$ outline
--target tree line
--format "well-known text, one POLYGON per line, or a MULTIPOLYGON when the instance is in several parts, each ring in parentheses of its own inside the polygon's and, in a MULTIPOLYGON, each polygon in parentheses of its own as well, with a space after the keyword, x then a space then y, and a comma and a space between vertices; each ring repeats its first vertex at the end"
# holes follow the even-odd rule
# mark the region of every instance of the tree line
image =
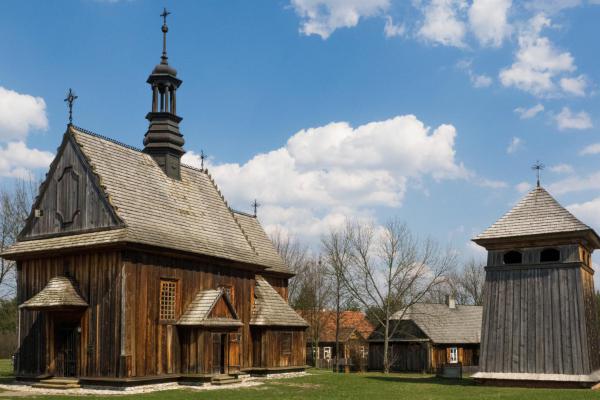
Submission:
POLYGON ((275 246, 296 276, 289 281, 289 302, 295 309, 300 310, 311 326, 309 333, 312 346, 317 346, 321 332, 321 313, 327 309, 333 310, 336 316, 336 348, 334 360, 336 371, 340 368, 339 349, 340 315, 345 310, 363 310, 373 324, 379 327, 383 335, 384 372, 389 372, 390 360, 388 354, 389 342, 400 325, 390 323, 391 319, 401 319, 416 302, 444 302, 447 296, 453 296, 459 304, 481 305, 483 296, 484 268, 479 260, 470 260, 460 269, 457 253, 451 248, 444 248, 430 238, 422 239, 413 233, 407 225, 398 219, 391 219, 381 227, 371 222, 348 220, 344 226, 330 229, 322 238, 318 252, 312 252, 295 238, 276 232, 272 237, 275 246))

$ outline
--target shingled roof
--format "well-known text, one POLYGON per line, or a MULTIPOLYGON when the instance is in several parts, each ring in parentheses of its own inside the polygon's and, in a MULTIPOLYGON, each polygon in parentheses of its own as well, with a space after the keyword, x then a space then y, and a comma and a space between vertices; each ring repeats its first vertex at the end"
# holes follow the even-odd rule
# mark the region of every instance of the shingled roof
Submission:
POLYGON ((102 245, 119 242, 138 243, 216 257, 263 266, 275 272, 291 273, 273 248, 256 218, 249 221, 239 214, 233 213, 208 172, 183 165, 181 169, 181 180, 172 179, 166 176, 151 156, 133 148, 70 125, 68 134, 72 137, 101 183, 110 203, 123 223, 121 228, 109 231, 21 241, 15 244, 1 255, 7 256, 35 251, 59 249, 70 247, 102 245), (243 227, 249 228, 247 234, 243 227))
POLYGON ((274 326, 297 327, 308 327, 307 322, 296 313, 289 305, 262 276, 256 275, 255 302, 250 323, 251 325, 274 326))
POLYGON ((193 326, 242 326, 243 324, 238 318, 236 313, 222 289, 216 290, 206 290, 198 292, 194 299, 187 308, 177 323, 178 325, 193 326), (224 300, 229 308, 233 318, 210 318, 210 313, 220 299, 224 300))
MULTIPOLYGON (((476 343, 480 343, 483 307, 477 306, 456 305, 454 309, 445 304, 417 303, 410 307, 401 319, 413 321, 427 336, 432 342, 440 344, 476 343)), ((392 317, 395 321, 400 319, 399 312, 392 317)))
POLYGON ((598 240, 598 237, 592 229, 580 221, 562 206, 542 187, 537 187, 532 190, 511 210, 490 227, 472 240, 478 243, 494 239, 530 236, 545 234, 575 232, 591 232, 598 240))
MULTIPOLYGON (((352 333, 357 332, 363 339, 368 339, 374 330, 374 326, 368 320, 365 313, 358 311, 342 311, 340 314, 340 333, 339 337, 340 341, 344 342, 350 339, 352 333)), ((336 311, 323 310, 319 312, 317 316, 318 320, 319 338, 319 342, 335 342, 336 320, 336 311)), ((311 312, 303 310, 297 310, 299 315, 314 324, 311 317, 311 312)), ((310 341, 313 335, 311 332, 309 339, 310 341)), ((311 326, 311 330, 318 327, 311 326)))
POLYGON ((20 308, 24 308, 37 310, 50 309, 56 309, 86 307, 88 306, 87 302, 81 297, 76 288, 76 283, 70 278, 64 276, 52 277, 47 284, 42 290, 19 306, 20 308))

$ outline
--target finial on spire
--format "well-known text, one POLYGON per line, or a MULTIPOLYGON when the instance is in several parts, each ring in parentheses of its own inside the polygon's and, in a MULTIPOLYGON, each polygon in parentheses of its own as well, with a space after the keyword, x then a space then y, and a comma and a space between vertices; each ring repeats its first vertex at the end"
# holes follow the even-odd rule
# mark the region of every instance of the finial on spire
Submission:
POLYGON ((79 97, 75 94, 71 88, 69 88, 69 92, 67 93, 67 97, 63 100, 68 103, 67 104, 69 111, 69 126, 72 125, 72 115, 73 105, 74 101, 79 97))
POLYGON ((261 206, 257 201, 256 199, 255 199, 252 205, 254 212, 254 217, 258 216, 257 215, 257 211, 260 206, 261 206))
POLYGON ((540 179, 541 169, 542 171, 545 167, 545 165, 538 160, 537 160, 532 167, 532 170, 535 170, 537 175, 537 187, 540 187, 540 179))
POLYGON ((166 46, 166 35, 168 31, 168 28, 166 20, 167 20, 167 16, 171 14, 165 7, 162 14, 160 15, 163 19, 163 24, 162 28, 163 36, 163 50, 161 58, 161 63, 164 64, 168 64, 167 59, 168 59, 167 55, 166 46))
POLYGON ((206 156, 202 149, 201 150, 200 156, 201 162, 201 169, 204 170, 204 161, 206 158, 206 156))

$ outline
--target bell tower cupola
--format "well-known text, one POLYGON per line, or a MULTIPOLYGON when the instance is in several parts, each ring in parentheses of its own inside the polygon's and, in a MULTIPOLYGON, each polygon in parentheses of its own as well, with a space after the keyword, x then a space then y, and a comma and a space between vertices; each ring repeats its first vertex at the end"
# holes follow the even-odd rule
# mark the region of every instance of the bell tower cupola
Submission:
POLYGON ((163 22, 162 28, 163 36, 163 49, 160 63, 155 67, 147 80, 152 90, 152 109, 146 116, 149 122, 149 127, 144 138, 144 152, 151 155, 168 177, 175 179, 180 179, 180 169, 181 157, 185 152, 183 148, 184 139, 179 129, 179 124, 183 118, 177 116, 176 107, 176 92, 182 82, 177 76, 177 72, 168 62, 166 43, 168 29, 166 18, 170 13, 165 8, 161 15, 163 22))

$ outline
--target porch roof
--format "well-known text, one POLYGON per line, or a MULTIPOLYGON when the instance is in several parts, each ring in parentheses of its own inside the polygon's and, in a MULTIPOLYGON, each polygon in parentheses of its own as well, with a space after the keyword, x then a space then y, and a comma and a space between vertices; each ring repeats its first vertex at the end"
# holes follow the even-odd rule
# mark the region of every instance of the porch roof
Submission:
POLYGON ((88 303, 81 297, 77 290, 75 281, 71 278, 64 276, 58 276, 50 279, 46 286, 42 290, 19 306, 19 308, 39 310, 58 309, 67 309, 87 307, 88 303))

